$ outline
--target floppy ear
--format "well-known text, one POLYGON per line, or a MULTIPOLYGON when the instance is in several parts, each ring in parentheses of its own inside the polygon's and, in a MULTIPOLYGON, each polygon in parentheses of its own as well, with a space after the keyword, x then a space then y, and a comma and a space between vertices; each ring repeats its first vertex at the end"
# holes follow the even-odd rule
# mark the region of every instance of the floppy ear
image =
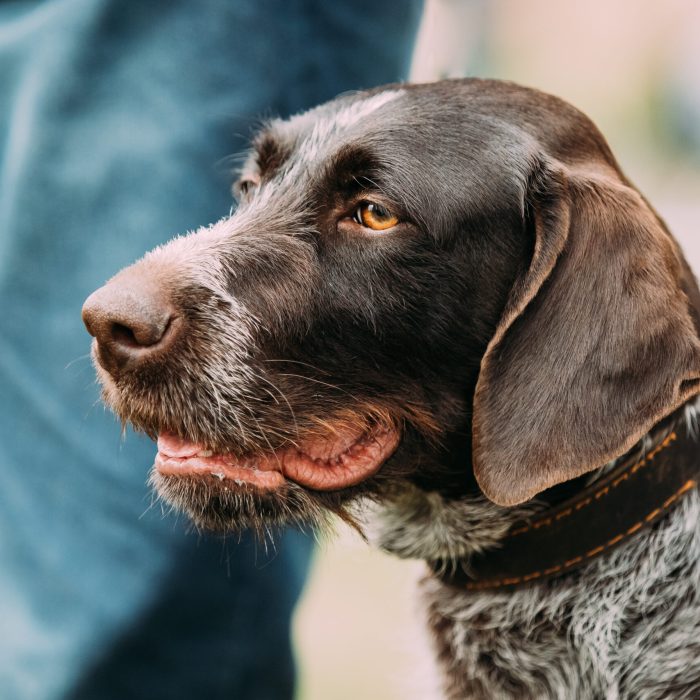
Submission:
POLYGON ((524 502, 543 490, 594 469, 627 451, 657 422, 700 390, 700 344, 681 285, 682 258, 678 246, 637 191, 622 182, 615 170, 603 165, 587 170, 573 170, 558 164, 543 165, 528 187, 526 215, 535 237, 534 252, 528 271, 516 282, 496 331, 483 358, 474 400, 473 457, 475 476, 484 494, 495 503, 508 506, 524 502))

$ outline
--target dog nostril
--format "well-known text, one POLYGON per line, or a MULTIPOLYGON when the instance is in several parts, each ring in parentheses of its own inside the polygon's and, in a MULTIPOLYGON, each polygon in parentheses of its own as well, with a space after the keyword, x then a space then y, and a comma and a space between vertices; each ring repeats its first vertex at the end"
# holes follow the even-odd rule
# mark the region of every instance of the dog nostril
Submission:
POLYGON ((97 339, 98 360, 110 373, 116 373, 128 364, 132 365, 146 359, 166 347, 175 335, 172 331, 174 318, 172 308, 162 291, 154 286, 121 284, 113 281, 89 296, 83 307, 83 319, 89 333, 97 339))
POLYGON ((127 345, 136 346, 134 347, 141 345, 137 341, 133 332, 129 327, 118 323, 113 323, 111 329, 111 335, 114 341, 127 345))
POLYGON ((169 315, 164 315, 156 322, 147 323, 132 321, 130 326, 117 322, 112 323, 109 333, 113 342, 122 345, 133 348, 146 348, 158 344, 169 328, 171 319, 169 315))

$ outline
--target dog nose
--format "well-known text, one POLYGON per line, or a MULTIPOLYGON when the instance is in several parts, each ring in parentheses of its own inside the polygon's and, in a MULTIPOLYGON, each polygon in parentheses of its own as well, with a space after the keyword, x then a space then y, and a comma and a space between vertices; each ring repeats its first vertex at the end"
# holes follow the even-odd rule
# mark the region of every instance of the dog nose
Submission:
POLYGON ((107 371, 114 375, 127 366, 139 363, 166 349, 174 338, 174 315, 172 307, 164 293, 155 286, 136 282, 132 279, 121 280, 117 277, 90 295, 83 305, 82 314, 83 321, 89 333, 97 339, 98 359, 107 371))

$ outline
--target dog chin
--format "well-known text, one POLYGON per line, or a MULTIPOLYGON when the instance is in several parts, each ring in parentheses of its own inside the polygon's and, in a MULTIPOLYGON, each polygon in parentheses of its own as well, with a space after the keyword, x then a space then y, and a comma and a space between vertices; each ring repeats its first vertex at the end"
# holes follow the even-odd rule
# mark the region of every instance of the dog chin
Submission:
POLYGON ((262 488, 246 483, 223 483, 215 477, 163 475, 155 466, 151 471, 149 483, 161 499, 177 510, 184 512, 198 529, 227 533, 238 533, 251 529, 262 541, 272 537, 273 531, 289 525, 300 527, 322 527, 327 525, 328 514, 303 487, 291 482, 286 482, 274 489, 262 488))

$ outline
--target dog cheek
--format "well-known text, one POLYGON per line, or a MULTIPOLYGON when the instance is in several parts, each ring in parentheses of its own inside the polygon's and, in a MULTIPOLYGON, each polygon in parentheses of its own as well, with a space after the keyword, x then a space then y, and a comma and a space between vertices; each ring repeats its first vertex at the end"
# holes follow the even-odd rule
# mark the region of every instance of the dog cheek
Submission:
POLYGON ((289 339, 308 331, 313 319, 322 287, 322 274, 311 245, 292 236, 270 235, 263 241, 251 238, 244 244, 241 240, 224 262, 227 289, 255 322, 256 330, 265 338, 278 338, 283 345, 289 339), (239 245, 244 245, 246 252, 245 257, 235 252, 239 245))

